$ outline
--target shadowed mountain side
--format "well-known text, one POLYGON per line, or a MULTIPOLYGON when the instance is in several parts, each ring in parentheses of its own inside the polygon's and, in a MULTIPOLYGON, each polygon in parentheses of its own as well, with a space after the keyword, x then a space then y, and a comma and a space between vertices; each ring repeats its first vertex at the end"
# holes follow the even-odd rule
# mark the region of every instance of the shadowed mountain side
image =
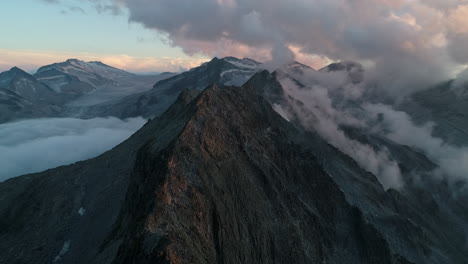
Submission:
POLYGON ((257 74, 241 88, 213 85, 197 96, 197 90, 185 90, 165 113, 151 121, 129 139, 112 150, 94 159, 32 175, 27 175, 0 183, 0 262, 15 263, 322 263, 462 263, 467 250, 462 246, 447 243, 455 235, 442 236, 446 230, 435 230, 425 222, 438 221, 439 213, 428 214, 430 207, 408 199, 394 190, 385 192, 375 176, 361 169, 355 162, 315 134, 306 132, 300 126, 286 121, 272 109, 270 101, 281 100, 281 91, 274 76, 265 71, 257 74))
POLYGON ((411 114, 412 118, 417 122, 422 124, 430 121, 434 122, 434 136, 442 138, 446 142, 458 146, 468 146, 468 88, 468 84, 458 87, 453 87, 455 81, 447 81, 436 86, 416 93, 411 96, 410 100, 406 100, 403 104, 398 107, 411 114))
POLYGON ((384 238, 364 220, 360 211, 347 202, 343 193, 318 163, 314 154, 294 142, 292 127, 271 109, 270 105, 248 86, 242 89, 211 87, 198 98, 196 111, 178 138, 167 147, 162 146, 157 138, 141 149, 127 195, 125 204, 111 241, 124 241, 119 250, 116 263, 132 263, 137 259, 139 263, 318 263, 324 261, 331 263, 373 263, 405 263, 403 258, 394 257, 384 238))
POLYGON ((230 57, 220 59, 216 57, 210 61, 190 70, 157 82, 152 89, 147 91, 130 95, 118 101, 91 106, 83 109, 79 115, 85 118, 99 116, 115 116, 121 118, 140 116, 151 118, 158 116, 162 113, 174 102, 181 91, 187 89, 203 90, 212 84, 216 84, 241 86, 253 76, 259 69, 260 63, 254 61, 249 59, 239 59, 230 57))
POLYGON ((0 248, 3 253, 0 256, 0 263, 50 263, 54 261, 68 240, 70 249, 66 256, 61 256, 63 263, 111 263, 115 254, 115 249, 110 249, 104 252, 99 252, 99 246, 109 234, 119 212, 127 190, 129 177, 134 167, 137 151, 156 134, 162 139, 169 142, 179 133, 188 120, 190 109, 185 108, 185 103, 192 100, 194 96, 190 91, 180 96, 180 101, 168 110, 164 116, 147 124, 126 141, 105 154, 90 160, 46 171, 42 173, 27 175, 11 179, 0 184, 0 248), (97 259, 98 253, 103 257, 97 259))

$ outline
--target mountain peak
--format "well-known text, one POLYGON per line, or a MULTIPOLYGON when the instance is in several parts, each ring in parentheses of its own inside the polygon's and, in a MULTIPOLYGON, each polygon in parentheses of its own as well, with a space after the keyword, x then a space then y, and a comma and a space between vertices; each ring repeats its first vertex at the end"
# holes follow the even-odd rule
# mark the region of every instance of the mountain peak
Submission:
POLYGON ((16 79, 28 79, 34 81, 35 81, 34 77, 30 74, 21 69, 21 68, 14 66, 8 71, 1 73, 0 74, 3 75, 3 78, 5 82, 8 78, 8 80, 12 81, 16 79))
POLYGON ((346 71, 350 72, 354 70, 355 71, 363 71, 363 67, 360 63, 352 61, 339 61, 341 62, 332 63, 321 69, 318 71, 325 71, 329 72, 340 71, 346 71))
POLYGON ((343 61, 339 62, 333 63, 319 70, 319 72, 347 72, 349 79, 353 82, 351 83, 357 84, 363 81, 364 79, 364 69, 362 65, 360 63, 351 61, 343 61))
POLYGON ((111 66, 110 66, 100 61, 89 61, 88 63, 97 65, 105 67, 114 68, 116 68, 111 66))
POLYGON ((67 59, 66 62, 67 63, 69 63, 76 62, 74 63, 79 62, 84 62, 84 61, 74 58, 69 58, 71 59, 67 59))
POLYGON ((242 258, 247 263, 320 263, 325 259, 354 259, 361 263, 376 261, 389 264, 394 258, 384 237, 364 219, 362 213, 348 202, 339 187, 318 163, 311 151, 297 140, 301 138, 295 128, 273 111, 269 103, 253 89, 250 85, 265 85, 264 81, 270 76, 266 71, 255 75, 256 82, 239 87, 224 87, 213 84, 187 106, 182 94, 175 104, 160 118, 149 122, 147 129, 162 123, 167 127, 184 127, 169 134, 158 133, 141 149, 129 181, 130 185, 117 224, 110 241, 122 241, 115 257, 125 263, 141 259, 156 263, 163 262, 168 255, 173 263, 234 263, 242 258), (362 243, 362 237, 375 243, 362 243), (339 243, 344 236, 349 243, 339 243), (160 120, 175 120, 165 124, 160 120), (152 243, 147 247, 140 247, 144 243, 152 243), (245 254, 252 249, 256 254, 245 254))
POLYGON ((15 66, 11 68, 10 71, 10 72, 18 74, 20 74, 31 75, 29 74, 20 68, 16 66, 15 66))

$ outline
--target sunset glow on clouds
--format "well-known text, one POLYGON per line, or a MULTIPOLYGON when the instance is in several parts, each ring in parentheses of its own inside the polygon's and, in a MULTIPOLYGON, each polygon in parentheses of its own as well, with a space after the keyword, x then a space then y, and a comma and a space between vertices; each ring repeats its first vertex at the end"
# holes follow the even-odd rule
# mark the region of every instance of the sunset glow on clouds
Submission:
MULTIPOLYGON (((16 49, 13 42, 6 46, 0 46, 3 56, 6 51, 11 55, 2 57, 1 68, 18 64, 30 68, 50 62, 62 61, 70 56, 85 60, 98 60, 132 71, 173 71, 181 68, 189 68, 215 56, 220 57, 228 56, 249 57, 261 61, 294 59, 317 68, 331 61, 342 60, 371 61, 382 75, 395 74, 402 70, 418 68, 419 80, 423 75, 435 79, 449 78, 458 69, 468 63, 468 7, 468 0, 300 0, 175 0, 169 1, 123 0, 24 0, 50 13, 50 17, 61 16, 74 31, 68 32, 42 31, 44 39, 36 38, 42 48, 33 47, 39 44, 32 42, 27 48, 23 43, 21 49, 16 49), (62 53, 56 52, 54 48, 57 42, 63 47, 70 47, 62 53), (28 55, 33 55, 32 63, 25 61, 28 55), (40 50, 52 50, 53 52, 40 52, 40 50), (85 39, 96 40, 91 43, 85 39)), ((36 27, 40 30, 48 29, 51 23, 36 27)), ((19 37, 18 42, 26 42, 19 37)))

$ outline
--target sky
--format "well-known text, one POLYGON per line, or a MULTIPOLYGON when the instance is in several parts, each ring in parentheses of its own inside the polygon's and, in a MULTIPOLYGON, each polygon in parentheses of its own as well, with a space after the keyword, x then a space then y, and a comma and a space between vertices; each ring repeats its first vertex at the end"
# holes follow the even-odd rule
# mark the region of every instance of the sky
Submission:
POLYGON ((181 49, 164 42, 164 36, 153 30, 144 28, 140 23, 129 23, 127 10, 121 10, 119 14, 114 14, 109 11, 98 11, 91 2, 70 0, 59 3, 37 0, 16 0, 14 1, 2 1, 0 11, 0 37, 0 72, 16 66, 31 72, 44 65, 57 62, 64 61, 69 58, 76 58, 88 61, 98 60, 116 67, 135 72, 151 72, 178 71, 196 66, 208 59, 202 55, 190 56, 184 53, 181 49))
POLYGON ((0 56, 0 68, 4 69, 15 65, 31 70, 38 66, 72 57, 87 60, 99 60, 117 67, 136 72, 173 71, 192 67, 215 56, 220 57, 229 56, 248 57, 262 61, 284 62, 294 59, 316 68, 323 66, 330 61, 351 60, 360 62, 375 68, 376 77, 391 80, 398 75, 405 83, 395 83, 395 86, 422 86, 434 81, 453 77, 465 68, 468 62, 468 0, 228 0, 16 0, 3 2, 0 14, 1 27, 0 56))

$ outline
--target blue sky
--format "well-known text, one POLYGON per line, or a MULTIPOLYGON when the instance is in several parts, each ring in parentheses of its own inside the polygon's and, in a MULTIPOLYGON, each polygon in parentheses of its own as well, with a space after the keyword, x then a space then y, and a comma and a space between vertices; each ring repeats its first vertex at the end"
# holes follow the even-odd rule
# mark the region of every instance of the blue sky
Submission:
POLYGON ((125 9, 119 16, 108 13, 100 13, 88 2, 81 2, 70 0, 61 5, 35 0, 16 0, 2 2, 0 10, 0 33, 2 37, 0 41, 0 72, 17 65, 31 72, 39 66, 72 58, 87 60, 101 60, 114 66, 137 72, 175 71, 182 67, 187 68, 197 65, 208 58, 200 56, 191 57, 183 53, 180 48, 173 47, 163 40, 163 36, 154 30, 145 29, 142 25, 128 22, 128 16, 125 9))

